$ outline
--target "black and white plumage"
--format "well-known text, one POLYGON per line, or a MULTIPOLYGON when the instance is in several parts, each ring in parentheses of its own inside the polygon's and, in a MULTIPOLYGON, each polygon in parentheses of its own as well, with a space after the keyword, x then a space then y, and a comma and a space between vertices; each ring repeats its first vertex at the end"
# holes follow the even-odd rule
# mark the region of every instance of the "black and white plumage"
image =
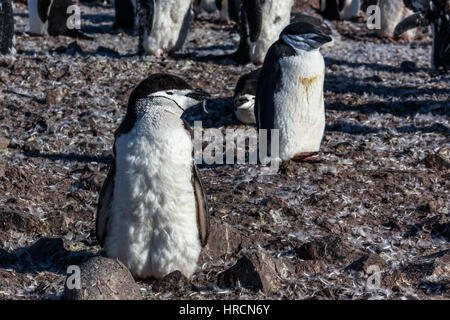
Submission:
POLYGON ((73 5, 73 0, 28 0, 30 30, 29 31, 34 34, 41 34, 39 35, 47 34, 51 36, 57 36, 61 35, 81 39, 92 40, 92 38, 86 35, 77 29, 76 28, 70 29, 67 23, 71 15, 68 11, 68 7, 73 5))
POLYGON ((442 71, 448 71, 450 68, 450 0, 435 0, 431 1, 419 0, 404 0, 404 5, 416 13, 407 17, 398 24, 394 31, 394 36, 398 37, 409 30, 414 28, 427 26, 431 25, 432 29, 433 39, 431 60, 431 64, 434 69, 442 71))
POLYGON ((115 29, 132 30, 137 26, 137 15, 136 0, 114 0, 115 14, 115 18, 114 27, 115 29))
POLYGON ((178 269, 189 278, 195 270, 201 248, 206 244, 209 232, 209 217, 207 201, 193 157, 192 131, 187 123, 180 118, 184 110, 207 97, 203 92, 192 90, 186 82, 175 76, 164 74, 155 74, 140 83, 130 96, 126 116, 116 132, 113 150, 114 160, 100 193, 96 223, 96 233, 98 241, 105 249, 107 256, 118 259, 127 266, 133 275, 138 278, 160 278, 178 269))
MULTIPOLYGON (((391 39, 394 37, 394 30, 398 23, 413 13, 403 2, 402 0, 379 0, 378 3, 380 23, 380 28, 376 29, 376 33, 379 37, 391 39)), ((412 40, 415 36, 415 30, 410 30, 401 36, 406 40, 412 40)))
POLYGON ((273 44, 267 54, 258 82, 255 105, 255 115, 258 129, 268 129, 269 143, 275 143, 271 140, 270 129, 279 129, 279 151, 281 160, 300 160, 319 150, 325 127, 325 116, 323 90, 325 71, 325 62, 318 48, 332 40, 329 36, 323 33, 312 24, 301 22, 291 24, 283 30, 278 41, 273 44))
POLYGON ((10 0, 0 0, 0 55, 8 55, 14 53, 14 22, 12 6, 10 0))
POLYGON ((360 0, 320 0, 320 8, 318 11, 325 19, 334 20, 349 20, 357 16, 360 10, 360 0))
POLYGON ((257 88, 258 79, 261 71, 261 68, 255 70, 240 77, 238 81, 236 86, 233 100, 234 104, 234 112, 238 120, 243 123, 248 124, 255 125, 256 121, 254 113, 254 109, 255 99, 257 88))
POLYGON ((277 40, 280 33, 290 22, 290 15, 294 0, 285 0, 281 1, 275 0, 247 0, 242 2, 239 21, 239 25, 240 41, 238 50, 232 56, 237 62, 244 64, 251 62, 257 65, 262 64, 265 56, 270 46, 277 40))
POLYGON ((148 53, 160 57, 165 53, 171 53, 181 48, 185 42, 193 15, 193 0, 137 0, 137 5, 139 32, 139 45, 138 54, 148 53))

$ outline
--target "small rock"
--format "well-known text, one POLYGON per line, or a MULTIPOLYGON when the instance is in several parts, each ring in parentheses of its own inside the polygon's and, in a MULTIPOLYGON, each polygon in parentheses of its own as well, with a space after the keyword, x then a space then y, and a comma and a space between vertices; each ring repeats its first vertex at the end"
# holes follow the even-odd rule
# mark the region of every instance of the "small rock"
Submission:
POLYGON ((175 271, 158 280, 152 285, 152 289, 158 292, 177 291, 177 292, 182 291, 188 291, 192 289, 192 286, 187 278, 179 271, 175 271))
POLYGON ((46 99, 45 97, 46 103, 49 106, 61 103, 62 99, 62 96, 58 90, 48 90, 46 93, 46 99))
POLYGON ((139 289, 130 272, 120 261, 98 256, 90 259, 80 266, 81 275, 81 289, 69 289, 67 285, 70 275, 66 278, 64 296, 64 300, 142 300, 142 296, 139 289))
POLYGON ((0 136, 0 150, 7 149, 10 143, 10 139, 9 139, 5 137, 0 136))
POLYGON ((210 231, 208 241, 201 254, 199 260, 199 265, 210 260, 215 260, 221 258, 228 258, 238 253, 243 248, 248 247, 249 243, 248 239, 242 237, 238 230, 227 223, 216 219, 211 219, 210 231))
POLYGON ((450 281, 450 253, 448 253, 440 257, 437 257, 434 262, 434 270, 432 276, 438 278, 445 278, 450 281))
POLYGON ((315 240, 311 242, 303 244, 302 246, 296 249, 297 256, 304 260, 324 260, 328 262, 343 261, 347 256, 348 249, 344 246, 340 237, 332 235, 333 236, 327 236, 323 238, 315 240))
POLYGON ((358 271, 364 271, 366 274, 369 273, 368 270, 369 267, 374 265, 376 266, 381 270, 385 270, 388 266, 384 260, 379 256, 375 254, 368 254, 363 256, 357 260, 353 262, 345 268, 345 271, 353 270, 358 271))
POLYGON ((409 61, 407 60, 408 61, 403 61, 400 66, 400 69, 405 72, 412 72, 416 70, 417 69, 416 65, 413 61, 409 61))
POLYGON ((433 236, 441 236, 446 240, 450 242, 450 224, 448 221, 447 223, 437 224, 434 225, 432 231, 433 236))
POLYGON ((448 162, 442 157, 438 154, 430 154, 425 157, 423 161, 426 167, 430 169, 439 170, 446 170, 450 168, 450 163, 448 162))
POLYGON ((234 266, 218 275, 217 285, 221 288, 236 288, 238 281, 242 287, 252 290, 257 291, 261 290, 263 293, 268 294, 275 292, 283 286, 283 280, 289 277, 293 272, 292 266, 282 260, 272 257, 269 253, 262 249, 258 249, 246 253, 240 258, 234 266))

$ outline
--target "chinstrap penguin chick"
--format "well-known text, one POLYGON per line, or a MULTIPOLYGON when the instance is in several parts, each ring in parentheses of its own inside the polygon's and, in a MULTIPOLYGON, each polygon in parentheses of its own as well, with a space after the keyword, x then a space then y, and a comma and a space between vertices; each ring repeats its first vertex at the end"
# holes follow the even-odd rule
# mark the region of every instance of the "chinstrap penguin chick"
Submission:
POLYGON ((282 32, 278 41, 273 44, 267 54, 258 82, 255 106, 255 113, 258 129, 268 129, 269 144, 279 142, 279 152, 281 160, 302 160, 319 151, 325 128, 325 116, 323 90, 325 71, 325 62, 318 48, 332 40, 329 36, 323 33, 312 24, 299 22, 289 25, 282 32), (270 129, 279 129, 279 141, 271 141, 270 129))
POLYGON ((239 63, 244 64, 251 62, 257 65, 262 64, 265 56, 269 48, 278 38, 280 33, 290 22, 290 13, 295 0, 286 0, 282 1, 276 0, 247 0, 242 2, 239 23, 240 41, 238 50, 231 57, 239 63))
POLYGON ((206 244, 209 231, 209 216, 206 197, 193 158, 192 132, 187 123, 180 118, 184 110, 206 98, 204 93, 192 90, 185 82, 174 76, 158 74, 148 78, 135 89, 130 97, 126 116, 115 134, 114 150, 114 160, 100 193, 96 223, 96 233, 98 241, 104 248, 108 257, 119 259, 131 272, 135 278, 160 278, 178 269, 188 278, 195 272, 201 248, 206 244))
POLYGON ((431 25, 432 29, 433 42, 432 45, 431 64, 434 69, 438 71, 442 71, 447 72, 450 68, 450 0, 436 0, 432 1, 418 0, 404 0, 405 5, 410 9, 416 12, 399 23, 394 30, 394 36, 398 37, 409 30, 414 28, 427 26, 431 25))
POLYGON ((193 0, 137 0, 137 8, 139 23, 139 41, 138 54, 148 53, 160 57, 165 53, 171 53, 181 48, 185 42, 193 15, 193 0))
POLYGON ((238 120, 245 124, 255 125, 256 121, 254 111, 255 98, 256 94, 258 80, 261 70, 261 68, 255 70, 240 77, 238 81, 236 86, 233 100, 234 106, 234 112, 238 120))
POLYGON ((12 6, 10 0, 0 0, 0 55, 10 55, 15 53, 14 46, 14 20, 12 6))
POLYGON ((71 16, 70 10, 67 9, 74 4, 71 0, 28 0, 29 18, 29 32, 33 34, 43 35, 58 36, 60 35, 79 39, 92 40, 93 38, 86 35, 74 27, 69 29, 68 22, 71 16))

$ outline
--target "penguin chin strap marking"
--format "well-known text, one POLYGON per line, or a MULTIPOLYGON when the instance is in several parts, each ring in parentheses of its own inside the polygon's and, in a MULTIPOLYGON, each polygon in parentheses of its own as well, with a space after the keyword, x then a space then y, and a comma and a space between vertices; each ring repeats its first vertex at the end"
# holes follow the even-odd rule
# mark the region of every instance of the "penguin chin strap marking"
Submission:
POLYGON ((159 95, 154 95, 156 96, 150 96, 153 98, 164 98, 173 102, 184 112, 185 112, 185 109, 184 109, 179 105, 177 101, 168 97, 159 95))
POLYGON ((318 49, 323 43, 314 40, 313 37, 317 37, 317 34, 313 34, 293 35, 286 35, 286 34, 281 36, 281 37, 285 43, 291 47, 296 51, 312 51, 318 49))

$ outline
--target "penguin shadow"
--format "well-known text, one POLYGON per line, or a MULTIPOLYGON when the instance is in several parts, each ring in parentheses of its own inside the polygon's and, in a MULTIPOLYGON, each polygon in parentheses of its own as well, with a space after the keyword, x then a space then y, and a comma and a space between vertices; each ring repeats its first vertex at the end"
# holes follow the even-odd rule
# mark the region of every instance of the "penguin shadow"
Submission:
POLYGON ((60 275, 66 275, 68 266, 75 265, 79 265, 91 258, 98 255, 86 250, 74 251, 70 251, 64 248, 63 238, 41 238, 29 246, 25 246, 14 250, 10 252, 0 248, 0 269, 11 269, 21 273, 37 273, 45 271, 51 272, 60 275))
MULTIPOLYGON (((90 56, 101 57, 107 57, 113 59, 118 59, 131 57, 136 56, 136 53, 132 53, 122 54, 110 48, 102 46, 98 46, 95 51, 87 51, 83 50, 81 46, 78 43, 78 41, 74 41, 67 45, 58 47, 49 51, 50 54, 59 55, 66 55, 76 57, 86 57, 90 56)), ((22 52, 25 54, 32 54, 32 52, 22 52)))
POLYGON ((325 63, 327 68, 333 65, 342 65, 347 66, 353 68, 358 68, 362 67, 367 68, 378 71, 382 71, 396 73, 423 72, 427 72, 427 73, 431 72, 431 68, 418 67, 414 65, 407 67, 401 65, 397 67, 394 66, 375 63, 355 62, 351 62, 343 60, 340 60, 328 57, 325 57, 325 63))
POLYGON ((197 53, 202 51, 206 52, 214 50, 219 50, 224 51, 235 47, 230 45, 228 46, 223 46, 215 45, 208 47, 202 47, 196 48, 192 51, 184 52, 178 52, 174 53, 171 57, 175 60, 191 60, 197 62, 207 63, 216 65, 227 66, 237 66, 241 65, 234 57, 234 53, 228 53, 216 54, 212 53, 206 54, 197 53))
MULTIPOLYGON (((346 121, 339 120, 326 125, 326 132, 338 132, 345 133, 353 135, 362 135, 377 134, 389 131, 384 128, 376 128, 365 125, 354 124, 346 121)), ((450 129, 443 125, 436 122, 435 124, 423 127, 418 127, 415 125, 410 125, 398 127, 395 127, 395 130, 399 133, 413 134, 420 133, 437 133, 449 135, 450 133, 450 129)))
POLYGON ((84 163, 91 163, 96 162, 94 163, 108 164, 112 163, 113 159, 113 155, 95 155, 83 154, 71 153, 65 154, 61 153, 51 154, 47 153, 43 153, 38 150, 29 150, 22 153, 27 157, 32 158, 36 158, 45 159, 53 161, 73 162, 84 163))
MULTIPOLYGON (((330 91, 334 93, 344 94, 349 93, 360 95, 367 93, 373 94, 388 98, 395 96, 396 97, 409 98, 408 103, 413 103, 413 108, 402 110, 405 111, 412 110, 416 112, 420 110, 420 108, 414 108, 414 104, 419 104, 421 108, 423 105, 422 101, 417 101, 410 99, 422 95, 450 95, 450 89, 444 88, 417 88, 413 86, 402 85, 400 86, 391 86, 383 85, 383 81, 378 75, 363 79, 327 73, 325 79, 325 91, 330 91)), ((400 106, 406 102, 391 103, 395 106, 400 106)), ((435 101, 433 104, 439 103, 439 101, 435 101)), ((447 101, 441 101, 444 103, 447 101)))

